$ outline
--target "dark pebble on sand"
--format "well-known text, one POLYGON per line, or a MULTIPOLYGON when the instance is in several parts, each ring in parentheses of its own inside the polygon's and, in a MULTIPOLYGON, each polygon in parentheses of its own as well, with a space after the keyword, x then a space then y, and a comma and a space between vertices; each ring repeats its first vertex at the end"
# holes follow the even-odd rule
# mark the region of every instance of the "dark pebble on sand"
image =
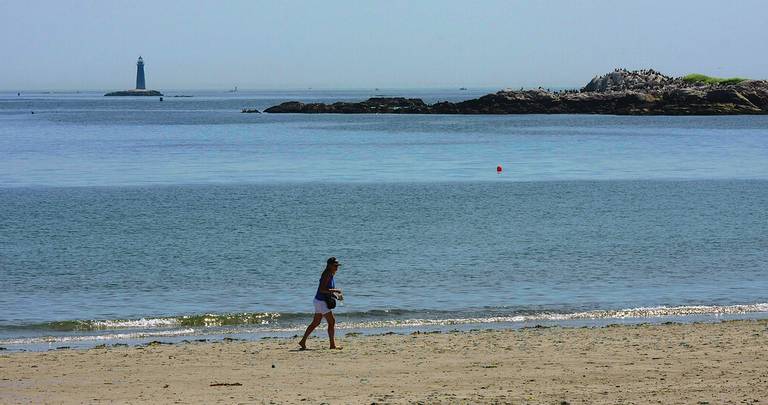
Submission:
POLYGON ((170 345, 172 345, 172 343, 159 341, 152 341, 146 344, 148 346, 170 345))
POLYGON ((238 382, 234 382, 236 383, 211 383, 210 386, 242 386, 242 384, 238 382))
POLYGON ((276 368, 275 364, 272 364, 271 368, 274 368, 272 369, 276 368))

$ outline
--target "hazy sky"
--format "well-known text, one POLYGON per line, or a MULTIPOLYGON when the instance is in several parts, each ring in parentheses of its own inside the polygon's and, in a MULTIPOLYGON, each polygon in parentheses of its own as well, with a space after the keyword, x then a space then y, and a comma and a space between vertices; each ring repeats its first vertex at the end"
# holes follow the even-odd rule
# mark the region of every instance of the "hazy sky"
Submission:
POLYGON ((70 89, 116 90, 135 87, 135 61, 140 54, 146 62, 147 88, 162 90, 176 89, 277 88, 509 87, 526 86, 582 86, 594 75, 605 73, 616 67, 653 68, 674 76, 695 72, 721 76, 768 77, 768 1, 656 1, 652 0, 558 1, 425 1, 203 1, 74 1, 0 0, 0 50, 4 59, 0 66, 0 90, 70 89))

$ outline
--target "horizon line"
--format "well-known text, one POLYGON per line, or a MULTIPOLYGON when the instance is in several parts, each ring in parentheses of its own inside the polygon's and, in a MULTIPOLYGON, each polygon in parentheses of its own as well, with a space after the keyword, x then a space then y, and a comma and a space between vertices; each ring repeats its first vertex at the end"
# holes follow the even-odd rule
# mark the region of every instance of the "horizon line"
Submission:
MULTIPOLYGON (((187 88, 179 87, 146 89, 164 92, 197 91, 220 91, 224 93, 232 93, 234 94, 245 91, 365 91, 414 90, 455 90, 459 91, 482 90, 496 89, 500 90, 512 88, 534 89, 541 88, 558 90, 569 89, 580 89, 585 85, 575 86, 556 85, 540 86, 494 86, 490 85, 474 86, 453 86, 437 85, 435 86, 417 86, 377 87, 373 86, 367 87, 317 87, 313 86, 305 87, 238 87, 237 92, 232 92, 233 87, 205 87, 195 88, 191 87, 187 88)), ((34 94, 57 93, 93 93, 117 91, 126 91, 134 89, 124 89, 120 90, 112 89, 98 89, 90 88, 86 89, 68 88, 7 89, 0 89, 0 93, 30 93, 34 94)))

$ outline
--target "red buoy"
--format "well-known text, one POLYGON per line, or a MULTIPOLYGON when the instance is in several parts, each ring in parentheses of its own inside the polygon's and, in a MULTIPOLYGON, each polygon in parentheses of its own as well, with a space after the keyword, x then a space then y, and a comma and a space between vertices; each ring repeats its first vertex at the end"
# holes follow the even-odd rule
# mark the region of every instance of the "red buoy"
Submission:
POLYGON ((498 165, 496 169, 497 173, 501 173, 502 171, 503 170, 501 165, 498 165))

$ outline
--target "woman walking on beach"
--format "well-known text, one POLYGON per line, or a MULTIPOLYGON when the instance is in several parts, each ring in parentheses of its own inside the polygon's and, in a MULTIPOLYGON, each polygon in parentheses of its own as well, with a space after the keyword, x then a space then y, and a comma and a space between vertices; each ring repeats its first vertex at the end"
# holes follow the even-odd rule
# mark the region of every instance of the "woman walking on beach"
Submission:
POLYGON ((314 298, 314 317, 311 323, 307 327, 303 337, 299 343, 302 350, 306 349, 306 341, 309 336, 321 322, 324 316, 328 324, 328 333, 331 349, 342 349, 335 345, 334 334, 335 336, 335 318, 327 303, 329 298, 334 298, 343 299, 341 289, 335 288, 334 276, 338 270, 340 264, 336 257, 331 257, 327 260, 327 264, 321 276, 316 294, 314 298))

